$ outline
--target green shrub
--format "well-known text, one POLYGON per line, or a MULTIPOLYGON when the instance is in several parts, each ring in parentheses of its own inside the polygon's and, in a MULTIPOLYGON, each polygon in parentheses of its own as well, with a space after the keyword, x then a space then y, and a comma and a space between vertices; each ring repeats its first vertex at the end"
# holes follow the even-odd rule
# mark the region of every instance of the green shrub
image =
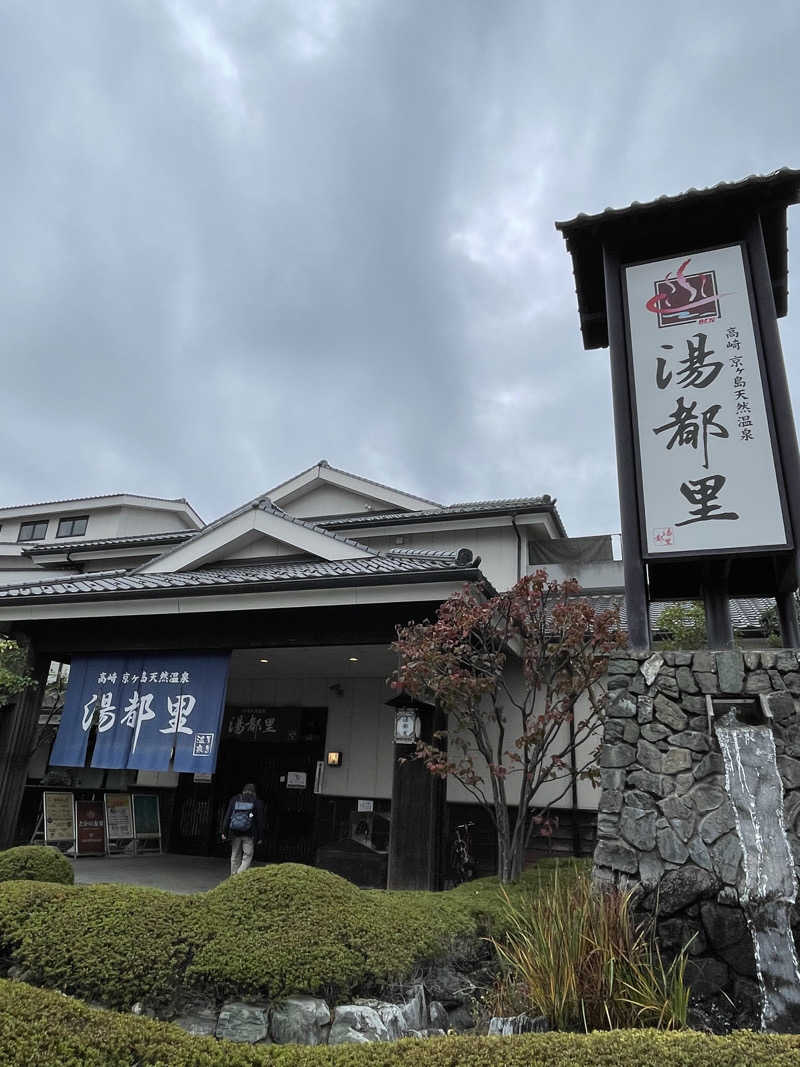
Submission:
MULTIPOLYGON (((504 917, 497 879, 483 879, 444 893, 365 891, 329 872, 290 863, 249 870, 226 881, 210 892, 188 896, 124 885, 84 885, 69 887, 33 882, 6 883, 0 887, 0 944, 6 957, 28 970, 31 981, 125 1009, 141 997, 154 1004, 168 1002, 180 985, 218 995, 250 993, 272 998, 297 991, 344 997, 358 988, 376 987, 409 977, 422 964, 448 954, 453 948, 473 955, 480 950, 480 938, 488 932, 502 933, 504 917)), ((574 878, 583 867, 543 863, 508 892, 518 894, 550 886, 558 870, 564 879, 574 878)))
POLYGON ((0 944, 16 963, 24 967, 33 982, 127 1010, 139 997, 155 1002, 169 1000, 184 971, 192 948, 186 931, 191 931, 191 899, 177 894, 130 886, 102 884, 68 887, 29 882, 6 883, 0 891, 0 944))
POLYGON ((556 1033, 505 1038, 449 1037, 423 1041, 405 1040, 391 1044, 329 1046, 243 1046, 207 1038, 192 1037, 170 1025, 141 1018, 94 1010, 72 999, 18 983, 0 980, 0 1062, 6 1067, 250 1067, 480 1067, 639 1067, 651 1064, 667 1067, 754 1067, 794 1067, 800 1060, 800 1036, 766 1035, 745 1031, 723 1038, 694 1032, 620 1031, 587 1034, 556 1033))
POLYGON ((63 854, 51 846, 37 845, 16 847, 0 852, 0 882, 11 880, 30 880, 68 884, 74 884, 74 874, 72 866, 63 854))
POLYGON ((506 936, 492 941, 506 968, 495 990, 493 1012, 504 1016, 524 1012, 546 1015, 558 1030, 585 1029, 610 1029, 648 1026, 669 1029, 685 1027, 689 993, 683 980, 687 948, 666 968, 654 942, 641 930, 636 929, 629 913, 631 894, 595 892, 587 875, 569 883, 556 880, 547 892, 540 892, 507 904, 506 936))

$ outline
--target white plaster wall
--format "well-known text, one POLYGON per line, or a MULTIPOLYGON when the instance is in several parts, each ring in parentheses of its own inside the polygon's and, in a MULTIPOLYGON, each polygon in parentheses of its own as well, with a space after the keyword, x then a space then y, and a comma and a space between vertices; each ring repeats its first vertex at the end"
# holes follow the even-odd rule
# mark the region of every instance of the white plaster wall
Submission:
POLYGON ((267 536, 261 535, 255 540, 249 544, 230 551, 225 551, 224 560, 244 560, 256 558, 275 557, 290 555, 297 555, 297 548, 289 545, 267 536))
POLYGON ((235 706, 294 707, 328 707, 325 751, 342 751, 343 762, 340 768, 325 768, 322 793, 326 795, 371 798, 391 798, 394 711, 384 704, 392 695, 383 678, 353 678, 343 681, 340 675, 331 677, 231 678, 228 687, 227 704, 235 706), (344 695, 340 697, 329 688, 336 683, 342 684, 344 695))
MULTIPOLYGON (((480 570, 498 590, 506 590, 517 582, 517 540, 513 527, 509 525, 502 527, 479 527, 461 530, 429 530, 407 533, 398 529, 398 534, 370 537, 360 531, 352 533, 353 537, 372 547, 388 549, 399 547, 457 550, 465 547, 471 549, 474 555, 481 557, 480 570), (402 535, 403 545, 397 545, 397 539, 402 535)), ((523 567, 525 548, 523 535, 523 567)))
POLYGON ((285 511, 299 518, 341 515, 368 511, 371 504, 371 510, 391 510, 394 506, 374 497, 361 495, 330 484, 321 484, 297 499, 282 506, 285 511))
MULTIPOLYGON (((536 798, 536 803, 553 804, 553 808, 572 808, 571 787, 567 788, 563 796, 558 797, 564 789, 564 782, 551 782, 543 785, 536 798)), ((601 791, 588 780, 578 780, 578 808, 596 811, 601 791)), ((475 799, 464 786, 452 777, 447 781, 447 801, 460 803, 475 803, 475 799)), ((511 706, 507 713, 505 749, 514 751, 513 741, 521 732, 519 715, 511 706)), ((596 737, 579 746, 577 754, 579 769, 591 758, 602 736, 598 730, 596 737)), ((506 780, 508 802, 515 805, 519 794, 519 774, 510 774, 506 780)), ((484 779, 483 789, 486 795, 491 797, 491 785, 488 768, 476 751, 475 767, 484 779)), ((579 700, 576 710, 576 723, 586 716, 589 706, 588 698, 584 696, 579 700)), ((569 731, 566 724, 559 735, 559 743, 568 739, 569 731)), ((507 767, 513 766, 511 761, 506 760, 507 767)), ((518 679, 517 688, 523 684, 518 679)))

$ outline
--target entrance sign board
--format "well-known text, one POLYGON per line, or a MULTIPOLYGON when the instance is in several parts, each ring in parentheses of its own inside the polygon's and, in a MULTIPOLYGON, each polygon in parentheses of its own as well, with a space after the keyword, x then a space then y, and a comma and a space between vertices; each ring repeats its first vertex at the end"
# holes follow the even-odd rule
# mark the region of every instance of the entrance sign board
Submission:
POLYGON ((90 734, 95 729, 95 741, 91 765, 99 768, 212 773, 215 769, 229 663, 229 653, 175 653, 74 656, 61 721, 51 756, 51 765, 81 767, 85 763, 90 734))
POLYGON ((133 794, 133 810, 135 834, 136 838, 161 838, 159 805, 158 796, 150 794, 133 794))
POLYGON ((105 808, 107 835, 110 840, 129 839, 134 836, 133 821, 133 814, 130 794, 121 794, 105 793, 105 808))
POLYGON ((636 430, 642 549, 645 558, 751 550, 755 548, 785 548, 789 545, 761 365, 741 244, 726 246, 625 267, 624 298, 629 333, 633 404, 636 430))
POLYGON ((76 801, 77 830, 76 853, 80 855, 104 855, 106 851, 105 824, 103 804, 98 801, 76 801))
POLYGON ((76 836, 74 800, 72 793, 54 792, 44 792, 43 797, 44 835, 45 842, 56 841, 74 841, 76 836))
POLYGON ((278 743, 299 741, 301 732, 301 708, 271 708, 254 707, 231 709, 225 725, 225 739, 278 743))

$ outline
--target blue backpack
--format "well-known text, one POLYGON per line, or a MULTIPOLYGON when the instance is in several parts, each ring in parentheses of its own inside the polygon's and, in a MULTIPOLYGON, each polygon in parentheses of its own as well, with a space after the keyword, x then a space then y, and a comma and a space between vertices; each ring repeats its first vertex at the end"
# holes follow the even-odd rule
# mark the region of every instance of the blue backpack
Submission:
POLYGON ((252 801, 238 800, 234 802, 234 808, 231 815, 229 828, 231 833, 249 835, 253 832, 255 821, 255 805, 252 801))

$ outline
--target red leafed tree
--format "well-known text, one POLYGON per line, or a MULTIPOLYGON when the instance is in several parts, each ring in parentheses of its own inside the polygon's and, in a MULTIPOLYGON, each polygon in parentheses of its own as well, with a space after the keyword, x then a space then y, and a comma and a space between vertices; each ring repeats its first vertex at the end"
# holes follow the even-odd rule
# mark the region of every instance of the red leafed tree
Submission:
POLYGON ((435 621, 400 626, 394 647, 401 664, 393 674, 392 687, 433 703, 448 715, 448 729, 435 735, 432 743, 418 742, 415 754, 433 775, 456 778, 489 813, 497 833, 498 874, 502 882, 516 881, 522 871, 525 852, 533 830, 550 831, 550 807, 567 794, 576 778, 591 778, 597 773, 593 764, 608 696, 601 680, 606 671, 609 652, 626 644, 617 609, 597 612, 588 600, 580 598, 577 581, 553 582, 542 569, 521 579, 510 591, 489 597, 480 586, 469 585, 440 605, 435 621), (544 787, 549 785, 547 805, 540 799, 544 787), (580 714, 575 705, 585 696, 580 714))

